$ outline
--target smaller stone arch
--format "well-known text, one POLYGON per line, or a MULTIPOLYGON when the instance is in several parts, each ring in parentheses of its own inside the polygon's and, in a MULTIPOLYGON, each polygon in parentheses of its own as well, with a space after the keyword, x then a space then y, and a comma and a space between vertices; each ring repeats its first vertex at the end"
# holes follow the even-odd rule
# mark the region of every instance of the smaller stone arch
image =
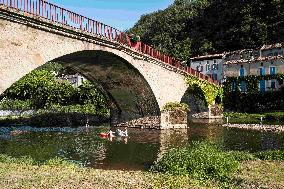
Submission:
POLYGON ((160 109, 156 98, 150 86, 147 81, 139 71, 134 66, 124 59, 112 53, 104 51, 98 51, 86 50, 73 53, 54 59, 53 61, 58 62, 66 67, 69 67, 77 71, 91 81, 100 85, 104 94, 106 94, 113 103, 111 114, 112 119, 112 124, 115 125, 132 121, 147 117, 158 117, 160 114, 160 109))

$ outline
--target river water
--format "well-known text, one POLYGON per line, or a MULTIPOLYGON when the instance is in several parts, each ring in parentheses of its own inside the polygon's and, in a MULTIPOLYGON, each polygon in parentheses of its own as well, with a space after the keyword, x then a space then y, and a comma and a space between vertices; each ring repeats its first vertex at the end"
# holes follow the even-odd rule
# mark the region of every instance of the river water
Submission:
POLYGON ((60 157, 75 162, 84 166, 105 169, 134 170, 142 170, 148 168, 151 164, 162 156, 170 148, 182 146, 191 141, 206 140, 211 140, 219 142, 228 150, 238 150, 255 152, 276 149, 284 149, 284 134, 278 133, 254 131, 243 130, 232 128, 225 128, 218 124, 206 124, 190 123, 188 129, 174 130, 158 130, 132 129, 128 129, 129 137, 125 138, 116 137, 111 140, 107 138, 101 138, 98 134, 101 132, 106 132, 109 128, 105 127, 93 128, 42 128, 36 129, 29 127, 0 127, 0 154, 5 154, 14 157, 29 156, 38 162, 42 162, 55 157, 60 157))

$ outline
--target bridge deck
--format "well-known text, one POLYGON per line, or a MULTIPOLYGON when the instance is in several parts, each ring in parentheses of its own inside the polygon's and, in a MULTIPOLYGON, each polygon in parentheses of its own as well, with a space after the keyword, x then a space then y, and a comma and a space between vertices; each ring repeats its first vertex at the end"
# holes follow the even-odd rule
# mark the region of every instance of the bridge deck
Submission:
POLYGON ((138 42, 133 40, 130 35, 126 33, 107 25, 95 20, 86 17, 58 6, 50 3, 43 0, 0 0, 0 10, 11 11, 15 11, 20 14, 24 16, 32 16, 42 20, 46 20, 53 24, 57 26, 63 26, 64 28, 68 28, 74 32, 80 34, 88 34, 88 36, 94 36, 98 39, 106 41, 110 41, 126 47, 132 51, 146 57, 157 60, 168 66, 175 68, 184 74, 189 74, 199 78, 200 79, 209 81, 211 83, 218 85, 218 82, 213 80, 210 76, 201 73, 189 67, 182 65, 178 60, 163 53, 157 50, 150 46, 139 41, 138 42))

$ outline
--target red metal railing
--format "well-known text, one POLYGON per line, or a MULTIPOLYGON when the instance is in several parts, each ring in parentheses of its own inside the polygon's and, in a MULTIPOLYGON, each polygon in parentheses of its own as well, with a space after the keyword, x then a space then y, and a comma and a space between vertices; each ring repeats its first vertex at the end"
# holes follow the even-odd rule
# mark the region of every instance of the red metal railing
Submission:
POLYGON ((85 32, 96 35, 99 37, 114 41, 121 43, 130 47, 134 50, 139 52, 143 54, 159 60, 165 63, 175 67, 187 73, 195 76, 201 79, 205 79, 214 84, 218 84, 218 82, 213 80, 210 76, 205 77, 202 73, 199 73, 195 70, 189 67, 182 66, 180 62, 174 58, 167 55, 155 49, 148 45, 141 42, 132 43, 129 35, 112 27, 95 20, 85 17, 81 15, 45 1, 46 0, 0 0, 0 4, 40 17, 44 18, 50 21, 55 23, 60 24, 71 27, 75 30, 79 30, 85 32))

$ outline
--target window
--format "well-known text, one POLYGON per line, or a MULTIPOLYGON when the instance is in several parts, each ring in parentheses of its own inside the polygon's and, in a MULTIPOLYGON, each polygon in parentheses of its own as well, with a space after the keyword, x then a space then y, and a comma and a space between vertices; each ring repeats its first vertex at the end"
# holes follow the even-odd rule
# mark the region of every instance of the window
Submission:
MULTIPOLYGON (((270 70, 270 75, 275 75, 276 73, 276 67, 275 66, 271 66, 269 70, 270 70)), ((276 80, 272 80, 270 81, 271 85, 270 84, 271 89, 275 89, 276 87, 276 80)))
MULTIPOLYGON (((259 88, 261 92, 265 92, 266 88, 265 90, 266 86, 266 84, 264 79, 263 79, 261 80, 260 80, 259 84, 259 88)), ((264 74, 265 76, 265 71, 264 67, 260 67, 259 70, 259 75, 263 76, 264 74)))
POLYGON ((275 89, 276 87, 276 81, 275 80, 271 80, 271 89, 275 89))
POLYGON ((232 91, 236 91, 237 84, 236 81, 233 81, 232 84, 232 91))
POLYGON ((271 66, 270 69, 270 75, 275 75, 276 73, 276 67, 275 66, 271 66))
POLYGON ((241 76, 245 76, 245 70, 242 66, 240 69, 239 75, 241 76))
POLYGON ((245 92, 246 90, 246 82, 245 81, 241 81, 240 85, 241 83, 240 88, 241 93, 242 92, 245 92))
POLYGON ((210 66, 208 62, 206 65, 206 71, 210 71, 210 66))
POLYGON ((265 71, 264 67, 260 67, 259 70, 259 75, 265 75, 265 71))
POLYGON ((202 72, 203 71, 203 67, 204 66, 200 65, 196 67, 196 69, 198 72, 202 72))

